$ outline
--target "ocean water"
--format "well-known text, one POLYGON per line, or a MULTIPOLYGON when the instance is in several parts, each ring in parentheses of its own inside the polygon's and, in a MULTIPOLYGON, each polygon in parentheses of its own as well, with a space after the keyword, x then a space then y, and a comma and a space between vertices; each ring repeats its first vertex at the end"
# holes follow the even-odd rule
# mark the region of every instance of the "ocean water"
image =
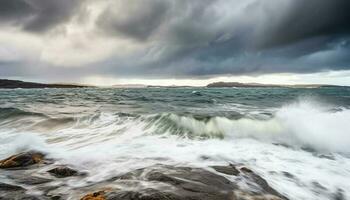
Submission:
POLYGON ((225 165, 233 163, 246 165, 266 179, 272 187, 291 199, 299 200, 304 199, 350 199, 350 88, 330 88, 313 89, 271 88, 164 88, 130 89, 30 89, 0 90, 0 158, 27 150, 40 150, 64 164, 69 164, 80 170, 88 172, 89 176, 80 181, 67 183, 73 186, 83 185, 89 182, 99 181, 142 167, 150 166, 157 163, 184 166, 190 166, 207 168, 212 165, 225 165))

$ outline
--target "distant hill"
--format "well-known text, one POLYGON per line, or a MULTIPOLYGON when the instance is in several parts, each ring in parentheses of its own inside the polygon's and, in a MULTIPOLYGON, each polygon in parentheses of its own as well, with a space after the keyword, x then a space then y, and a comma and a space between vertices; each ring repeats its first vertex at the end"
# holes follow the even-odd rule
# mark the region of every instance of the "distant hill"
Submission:
POLYGON ((87 86, 71 84, 45 84, 41 83, 27 82, 16 80, 0 79, 0 88, 10 89, 21 88, 25 89, 34 88, 76 88, 89 87, 87 86))
POLYGON ((309 84, 291 85, 287 85, 269 84, 249 83, 230 82, 229 82, 215 82, 207 85, 208 88, 225 87, 241 87, 245 88, 252 87, 281 87, 300 88, 312 88, 329 87, 343 87, 345 86, 332 85, 314 84, 309 84))

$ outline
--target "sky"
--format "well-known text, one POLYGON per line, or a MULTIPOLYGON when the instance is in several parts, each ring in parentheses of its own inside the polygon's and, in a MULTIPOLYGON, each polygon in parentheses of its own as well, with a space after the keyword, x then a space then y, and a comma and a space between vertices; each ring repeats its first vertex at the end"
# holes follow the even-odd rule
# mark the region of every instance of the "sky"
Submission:
POLYGON ((230 81, 287 84, 301 84, 314 83, 350 85, 350 0, 344 0, 129 0, 0 0, 0 78, 17 79, 44 82, 66 82, 99 85, 128 84, 177 85, 191 85, 200 86, 217 81, 230 81))

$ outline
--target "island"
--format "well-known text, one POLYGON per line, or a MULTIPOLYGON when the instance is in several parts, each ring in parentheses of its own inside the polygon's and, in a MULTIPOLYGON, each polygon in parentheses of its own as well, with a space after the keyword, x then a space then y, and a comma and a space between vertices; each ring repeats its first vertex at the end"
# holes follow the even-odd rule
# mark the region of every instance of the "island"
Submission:
POLYGON ((0 80, 0 88, 5 89, 14 89, 21 88, 25 89, 40 88, 79 88, 90 87, 90 86, 75 84, 47 84, 43 83, 27 82, 17 80, 1 79, 0 80))
POLYGON ((211 88, 255 88, 266 88, 271 87, 295 88, 315 88, 334 87, 346 87, 346 86, 319 84, 304 84, 288 85, 270 84, 250 83, 230 82, 215 82, 207 85, 206 87, 211 88))

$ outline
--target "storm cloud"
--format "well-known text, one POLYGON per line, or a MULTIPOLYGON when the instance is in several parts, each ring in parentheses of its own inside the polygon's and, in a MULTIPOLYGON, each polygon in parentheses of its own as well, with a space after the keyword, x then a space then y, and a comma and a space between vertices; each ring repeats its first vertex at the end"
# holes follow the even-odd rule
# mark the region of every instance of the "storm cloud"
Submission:
POLYGON ((291 3, 286 12, 282 14, 281 18, 273 24, 271 24, 269 29, 264 29, 262 33, 264 40, 263 45, 270 46, 288 44, 314 37, 328 36, 345 34, 349 34, 350 30, 350 13, 348 12, 350 7, 350 1, 344 0, 337 0, 333 1, 329 0, 310 0, 308 1, 296 0, 291 3))
MULTIPOLYGON (((308 73, 338 70, 350 70, 350 1, 346 0, 185 0, 120 0, 116 1, 106 0, 95 1, 89 0, 5 0, 0 3, 0 25, 13 31, 13 27, 20 34, 33 34, 39 39, 44 38, 36 59, 19 60, 16 70, 30 71, 27 66, 42 66, 47 74, 51 70, 59 71, 61 75, 73 68, 79 77, 79 69, 83 75, 96 74, 134 77, 191 77, 213 75, 264 74, 285 72, 298 73, 308 73), (48 32, 61 25, 68 31, 48 37, 48 32), (50 42, 51 47, 46 47, 46 40, 50 42), (56 46, 54 55, 51 48, 56 46), (71 21, 74 17, 81 20, 71 21), (71 58, 75 53, 77 58, 71 58), (61 59, 65 62, 56 62, 61 59), (26 61, 32 63, 25 65, 26 61), (104 48, 105 43, 108 47, 104 48)), ((5 62, 0 61, 0 74, 14 74, 9 67, 3 67, 5 62)))
POLYGON ((14 25, 18 26, 26 31, 36 32, 40 32, 48 30, 52 28, 61 23, 65 22, 73 16, 75 9, 84 1, 78 0, 2 0, 0 4, 0 22, 14 25))

